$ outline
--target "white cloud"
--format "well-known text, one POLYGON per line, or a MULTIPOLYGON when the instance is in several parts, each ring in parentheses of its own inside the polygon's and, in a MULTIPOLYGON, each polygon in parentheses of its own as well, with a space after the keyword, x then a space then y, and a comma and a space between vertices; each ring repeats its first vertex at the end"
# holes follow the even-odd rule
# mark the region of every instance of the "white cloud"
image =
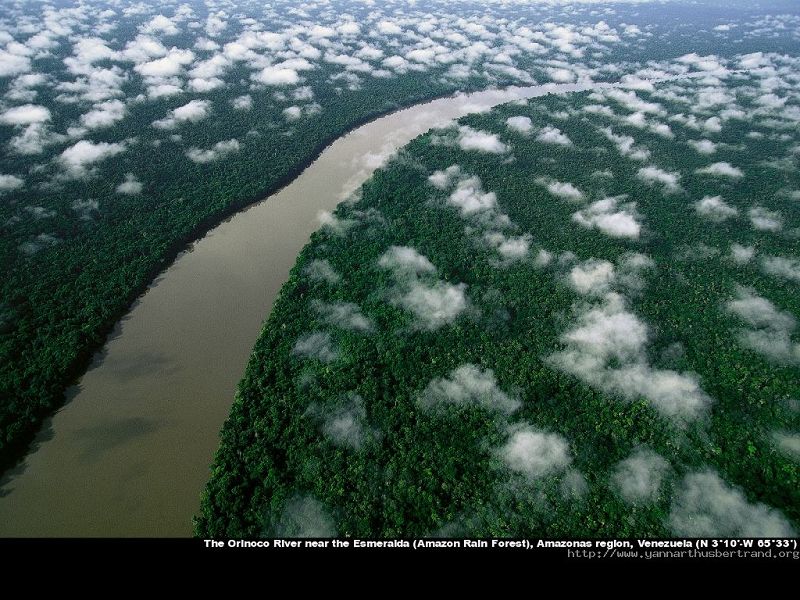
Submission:
POLYGON ((175 25, 172 20, 161 14, 159 14, 146 23, 140 26, 140 31, 145 34, 154 34, 175 35, 180 31, 175 25))
POLYGON ((545 186, 549 193, 555 196, 569 201, 578 202, 584 200, 584 193, 578 189, 572 184, 567 182, 553 181, 540 178, 537 182, 545 186))
POLYGON ((376 436, 377 432, 369 428, 367 424, 367 416, 363 400, 358 394, 349 394, 348 403, 333 408, 321 409, 316 406, 311 406, 310 414, 316 413, 322 420, 322 433, 336 445, 347 447, 357 450, 361 449, 367 440, 376 436))
POLYGON ((796 319, 791 313, 779 310, 775 305, 765 298, 758 296, 754 291, 744 287, 740 287, 734 300, 729 301, 726 306, 727 310, 737 316, 750 327, 738 330, 738 340, 744 346, 759 353, 772 360, 782 364, 800 363, 800 343, 793 343, 791 336, 796 327, 796 319))
POLYGON ((721 479, 717 473, 710 469, 686 475, 674 499, 668 522, 675 535, 690 537, 794 537, 796 533, 792 526, 780 512, 762 503, 750 503, 740 489, 731 486, 721 479))
POLYGON ((741 265, 750 262, 755 254, 755 248, 751 246, 744 246, 735 243, 731 245, 731 257, 734 262, 741 265))
POLYGON ((548 67, 546 70, 547 75, 553 82, 560 83, 571 83, 576 80, 576 76, 574 72, 565 68, 556 68, 548 67))
POLYGON ((772 436, 775 443, 779 450, 796 461, 800 458, 800 434, 777 431, 772 436))
POLYGON ((536 138, 537 141, 544 143, 565 146, 571 146, 572 144, 571 140, 557 128, 549 126, 542 128, 536 138))
POLYGON ((467 126, 459 126, 459 133, 457 141, 460 148, 466 151, 477 151, 489 153, 500 154, 505 153, 509 151, 509 147, 501 141, 497 135, 481 131, 475 130, 467 126))
POLYGON ((253 80, 259 83, 272 86, 281 86, 294 85, 300 82, 300 77, 295 69, 283 67, 270 66, 264 68, 258 73, 253 75, 253 80))
POLYGON ((774 256, 764 256, 761 260, 761 266, 763 271, 768 274, 784 279, 800 283, 800 260, 793 258, 789 258, 774 256))
POLYGON ((561 435, 536 430, 529 426, 524 426, 512 432, 506 444, 500 448, 500 455, 508 468, 529 478, 534 479, 566 469, 572 462, 568 443, 561 435))
POLYGON ((19 177, 14 175, 0 174, 0 193, 16 190, 22 188, 24 184, 24 180, 19 177))
POLYGON ((285 108, 282 112, 285 118, 289 121, 296 121, 302 117, 302 111, 301 107, 297 106, 292 106, 285 108))
POLYGON ((572 219, 583 226, 590 229, 594 228, 612 237, 619 237, 633 239, 639 239, 641 228, 636 210, 636 204, 632 202, 624 204, 620 202, 625 197, 609 197, 590 204, 588 207, 573 214, 572 219))
POLYGON ((211 102, 207 100, 193 100, 173 110, 164 118, 153 122, 153 127, 161 129, 173 129, 182 123, 189 122, 197 122, 206 118, 210 112, 211 102))
POLYGON ((239 110, 250 110, 253 105, 253 98, 249 95, 244 95, 234 98, 231 102, 233 108, 239 110))
POLYGON ((601 131, 609 140, 615 144, 620 154, 635 160, 647 160, 650 156, 650 151, 646 148, 635 145, 635 140, 632 136, 615 134, 610 128, 602 128, 601 131))
POLYGON ((520 402, 503 392, 499 387, 495 376, 491 369, 483 369, 478 366, 467 363, 455 369, 446 377, 433 379, 419 397, 419 402, 422 407, 431 408, 451 404, 462 406, 478 406, 505 414, 512 414, 521 406, 520 402))
POLYGON ((394 22, 386 20, 381 20, 377 25, 377 31, 382 34, 387 35, 398 35, 402 33, 402 28, 394 22))
POLYGON ((459 165, 452 165, 444 170, 436 170, 428 179, 429 183, 440 190, 445 190, 450 187, 454 179, 458 178, 461 172, 459 165))
POLYGON ((312 305, 314 309, 320 317, 327 325, 347 330, 361 332, 368 332, 373 329, 373 325, 369 318, 363 315, 358 305, 348 302, 342 302, 326 303, 318 301, 313 301, 312 305))
POLYGON ((406 290, 394 299, 395 303, 415 315, 421 327, 430 330, 434 330, 453 322, 467 307, 467 302, 465 293, 466 285, 462 283, 455 285, 443 282, 426 283, 414 281, 408 284, 406 290))
POLYGON ((717 162, 703 168, 697 169, 695 172, 699 174, 704 174, 714 176, 727 177, 737 179, 743 177, 744 173, 738 168, 733 166, 727 162, 717 162))
POLYGON ((721 196, 706 196, 694 204, 695 210, 701 215, 715 222, 721 222, 738 215, 738 210, 725 202, 721 196))
POLYGON ((294 538, 331 538, 336 536, 335 524, 322 503, 312 496, 295 496, 288 501, 280 518, 270 534, 277 537, 294 538))
POLYGON ((688 142, 697 152, 701 154, 708 155, 713 154, 717 149, 718 144, 715 143, 710 140, 706 139, 699 140, 689 140, 688 142))
POLYGON ((777 231, 781 230, 783 225, 782 221, 782 217, 780 213, 759 206, 755 206, 750 209, 748 213, 753 228, 762 231, 777 231))
POLYGON ((142 183, 137 180, 133 173, 127 173, 124 181, 117 186, 116 191, 117 193, 125 195, 136 195, 141 193, 143 188, 142 183))
POLYGON ((577 314, 576 325, 560 337, 565 349, 552 355, 549 360, 556 368, 572 374, 594 387, 629 400, 644 397, 662 414, 679 422, 700 417, 710 402, 693 375, 652 368, 648 363, 645 351, 649 336, 647 326, 626 309, 624 297, 612 292, 605 295, 600 304, 592 305, 577 314))
POLYGON ((483 211, 491 210, 496 207, 497 199, 495 192, 484 192, 481 181, 476 175, 459 181, 455 189, 449 196, 448 201, 450 204, 460 209, 462 215, 468 215, 483 211))
POLYGON ((0 78, 5 77, 9 77, 29 72, 32 67, 30 58, 9 52, 5 50, 0 50, 0 78))
POLYGON ((466 284, 454 284, 430 279, 436 274, 436 269, 428 259, 412 248, 393 246, 382 255, 378 262, 380 267, 393 271, 396 282, 394 289, 390 291, 390 301, 415 315, 417 325, 423 329, 434 330, 453 322, 457 317, 467 309, 466 284))
POLYGON ((91 174, 93 165, 110 157, 117 155, 125 150, 125 144, 121 143, 112 143, 100 142, 96 143, 86 140, 82 140, 62 151, 59 160, 66 169, 69 176, 76 178, 82 177, 91 174))
POLYGON ((312 281, 323 282, 333 285, 338 284, 341 280, 341 275, 334 270, 330 262, 326 259, 315 259, 310 261, 304 270, 304 272, 312 281))
POLYGON ((47 122, 51 119, 51 114, 50 110, 43 106, 28 104, 17 106, 5 110, 0 116, 0 122, 7 125, 22 126, 47 122))
POLYGON ((134 66, 134 70, 144 77, 149 78, 161 78, 172 77, 178 75, 183 71, 183 67, 193 61, 195 56, 191 50, 173 48, 168 51, 167 55, 147 62, 138 64, 134 66))
POLYGON ((507 118, 506 123, 507 127, 513 131, 523 134, 528 134, 532 128, 532 122, 530 118, 525 116, 516 116, 507 118))
POLYGON ((330 363, 336 360, 339 356, 339 351, 335 346, 329 333, 317 331, 303 335, 296 342, 292 350, 293 354, 308 358, 315 359, 323 363, 330 363))
POLYGON ((669 469, 669 464, 664 458, 647 448, 641 448, 616 465, 611 480, 621 497, 630 504, 642 504, 657 501, 661 488, 662 482, 669 469))
POLYGON ((95 105, 92 110, 81 116, 80 121, 82 126, 88 129, 95 129, 108 127, 123 119, 126 113, 126 106, 121 100, 109 100, 95 105))
POLYGON ((637 178, 651 185, 656 184, 662 184, 667 192, 676 192, 682 189, 679 184, 681 174, 677 172, 669 172, 654 166, 648 166, 638 170, 637 174, 637 178))
POLYGON ((579 294, 587 295, 591 294, 596 295, 603 294, 609 291, 611 283, 615 280, 615 270, 614 266, 611 262, 604 260, 590 259, 579 264, 573 267, 568 276, 568 281, 572 288, 576 290, 579 294))
POLYGON ((238 140, 233 139, 218 142, 209 149, 190 148, 186 152, 187 158, 196 163, 203 164, 218 160, 228 155, 239 151, 241 146, 238 140))
POLYGON ((402 246, 392 246, 383 254, 379 260, 378 265, 383 268, 392 270, 401 274, 409 274, 432 273, 436 272, 434 265, 424 256, 419 253, 414 248, 402 246))
POLYGON ((81 220, 91 220, 96 216, 99 210, 99 203, 97 200, 89 199, 84 200, 78 199, 72 203, 71 207, 77 214, 81 220))

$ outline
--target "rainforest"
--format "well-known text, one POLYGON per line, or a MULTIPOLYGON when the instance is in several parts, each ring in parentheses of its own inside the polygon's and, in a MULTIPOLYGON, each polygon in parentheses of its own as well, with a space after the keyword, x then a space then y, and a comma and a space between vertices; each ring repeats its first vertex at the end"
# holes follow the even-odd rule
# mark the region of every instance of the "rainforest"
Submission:
MULTIPOLYGON (((800 13, 794 2, 717 2, 348 0, 310 1, 191 0, 161 2, 34 0, 0 6, 0 535, 195 535, 203 537, 569 537, 794 536, 800 526, 797 461, 800 454, 800 175, 800 13), (157 319, 147 306, 215 238, 217 254, 241 266, 232 280, 247 279, 255 263, 269 269, 270 287, 256 279, 237 301, 157 319), (312 225, 264 211, 263 222, 294 236, 290 245, 277 235, 270 255, 248 241, 236 250, 224 240, 279 200, 289 206, 326 199, 312 225), (446 116, 404 138, 398 129, 444 111, 433 99, 460 104, 455 121, 446 116), (246 335, 232 334, 241 358, 226 353, 240 304, 259 316, 246 335), (383 123, 382 138, 352 154, 336 145, 383 123), (210 364, 223 365, 229 380, 199 400, 210 364), (189 344, 173 351, 187 361, 163 353, 155 338, 189 344), (197 343, 188 332, 210 324, 214 331, 197 343), (506 90, 502 100, 480 100, 487 90, 506 90), (288 273, 277 254, 293 246, 288 273), (319 184, 301 187, 316 170, 319 184), (135 351, 118 350, 134 337, 135 351)), ((214 299, 228 283, 196 260, 185 278, 199 284, 185 295, 214 299)), ((178 296, 167 294, 158 303, 178 306, 178 296)))

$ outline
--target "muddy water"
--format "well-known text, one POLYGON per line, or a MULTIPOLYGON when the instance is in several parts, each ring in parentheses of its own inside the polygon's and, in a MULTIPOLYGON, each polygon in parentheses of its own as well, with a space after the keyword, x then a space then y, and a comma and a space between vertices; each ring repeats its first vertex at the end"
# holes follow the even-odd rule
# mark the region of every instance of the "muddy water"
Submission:
POLYGON ((297 256, 319 224, 317 217, 320 210, 330 210, 364 181, 392 152, 423 132, 461 116, 515 99, 585 89, 589 86, 567 84, 489 91, 440 99, 382 117, 339 138, 288 187, 221 224, 184 253, 157 279, 118 325, 84 377, 68 393, 68 403, 45 424, 25 462, 0 482, 0 536, 191 536, 191 518, 198 510, 200 496, 218 440, 218 435, 262 323, 297 256))

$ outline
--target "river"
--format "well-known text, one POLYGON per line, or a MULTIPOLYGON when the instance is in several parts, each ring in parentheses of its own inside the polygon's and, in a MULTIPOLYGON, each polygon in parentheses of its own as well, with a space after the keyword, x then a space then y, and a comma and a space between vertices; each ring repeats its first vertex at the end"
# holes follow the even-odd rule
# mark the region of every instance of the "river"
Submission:
POLYGON ((516 88, 449 97, 421 104, 381 117, 337 139, 287 187, 220 224, 178 257, 151 285, 117 326, 78 384, 68 390, 66 405, 45 423, 26 459, 0 481, 0 536, 187 536, 192 534, 191 517, 198 512, 201 491, 209 476, 209 466, 236 389, 262 325, 297 256, 319 224, 318 211, 330 210, 362 184, 392 153, 417 136, 461 116, 516 99, 594 88, 599 84, 562 84, 516 88))

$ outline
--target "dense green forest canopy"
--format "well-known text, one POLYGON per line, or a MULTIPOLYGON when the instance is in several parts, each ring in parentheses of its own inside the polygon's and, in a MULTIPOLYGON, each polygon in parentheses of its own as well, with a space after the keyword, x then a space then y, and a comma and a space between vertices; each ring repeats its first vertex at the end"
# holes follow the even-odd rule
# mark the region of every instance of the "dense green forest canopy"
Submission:
POLYGON ((145 2, 55 0, 3 3, 0 7, 0 296, 0 471, 19 458, 42 420, 64 401, 64 388, 81 373, 114 324, 151 280, 184 246, 227 215, 277 189, 309 163, 324 145, 359 123, 397 107, 460 90, 551 81, 613 81, 628 77, 629 86, 658 74, 664 61, 688 55, 669 72, 697 70, 709 54, 723 59, 750 52, 792 54, 797 44, 799 19, 791 4, 669 7, 659 5, 458 2, 458 17, 454 18, 452 1, 362 3, 348 0, 315 3, 235 1, 145 2))
POLYGON ((260 337, 226 425, 196 527, 202 536, 315 535, 392 536, 786 536, 800 528, 800 332, 800 174, 800 58, 756 53, 731 59, 683 57, 676 64, 695 64, 702 76, 513 102, 417 138, 336 212, 336 226, 321 229, 302 253, 260 337))

